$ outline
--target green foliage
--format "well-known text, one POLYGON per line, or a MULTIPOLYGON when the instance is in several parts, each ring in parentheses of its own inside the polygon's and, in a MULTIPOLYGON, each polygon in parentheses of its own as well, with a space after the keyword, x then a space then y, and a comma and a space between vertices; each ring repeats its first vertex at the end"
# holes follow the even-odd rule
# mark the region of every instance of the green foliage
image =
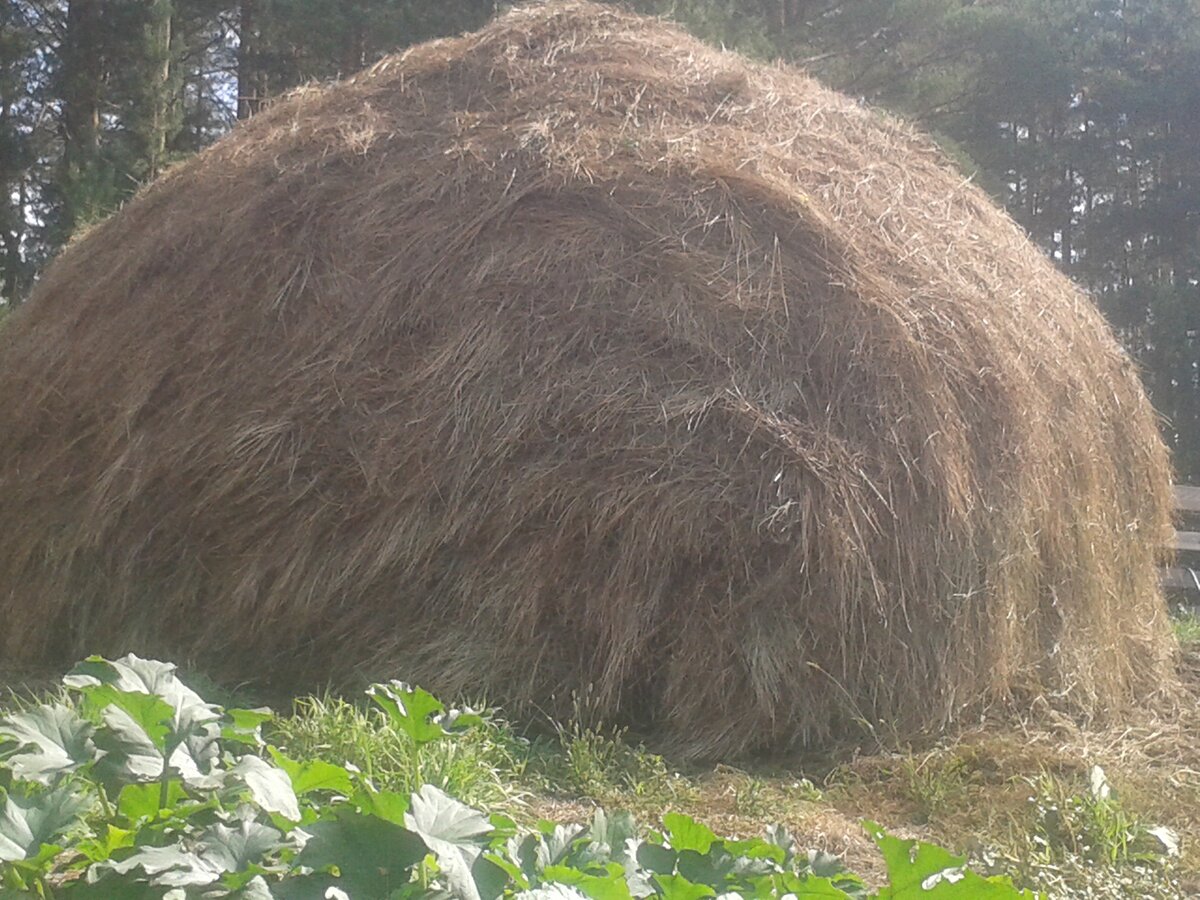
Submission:
MULTIPOLYGON (((887 862, 890 884, 875 894, 830 855, 798 852, 793 838, 781 827, 769 828, 764 839, 726 840, 688 816, 667 812, 659 830, 641 831, 629 814, 596 812, 589 826, 543 822, 524 830, 503 813, 485 814, 428 782, 405 792, 382 788, 361 768, 320 758, 294 759, 261 738, 275 722, 265 710, 224 709, 206 702, 181 682, 170 665, 129 656, 117 661, 89 658, 64 679, 74 702, 55 701, 17 712, 0 724, 0 897, 304 900, 308 898, 595 898, 599 899, 728 897, 929 898, 1028 897, 1004 878, 979 876, 939 847, 893 838, 871 822, 864 825, 887 862)), ((448 709, 425 691, 395 681, 369 691, 385 729, 397 737, 418 774, 438 752, 496 727, 479 713, 448 709)), ((360 727, 367 713, 356 710, 348 720, 360 727)))

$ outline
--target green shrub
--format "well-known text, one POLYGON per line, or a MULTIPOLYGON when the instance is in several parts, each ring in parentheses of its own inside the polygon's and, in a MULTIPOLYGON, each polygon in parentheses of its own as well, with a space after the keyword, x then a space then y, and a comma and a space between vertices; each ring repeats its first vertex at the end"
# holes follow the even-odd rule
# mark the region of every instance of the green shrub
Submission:
POLYGON ((688 816, 667 812, 658 829, 640 830, 629 814, 597 811, 590 825, 541 824, 525 830, 504 814, 479 812, 428 782, 409 790, 423 776, 485 796, 489 792, 463 774, 462 765, 494 765, 497 742, 485 718, 468 710, 447 709, 430 694, 396 681, 368 691, 391 743, 372 744, 362 710, 330 705, 301 714, 299 724, 274 723, 268 710, 221 709, 179 682, 171 665, 130 656, 113 662, 91 657, 64 679, 74 701, 32 706, 0 720, 0 898, 74 898, 297 900, 461 897, 467 900, 664 897, 668 898, 745 897, 901 898, 916 894, 933 899, 1033 897, 1000 877, 985 878, 939 847, 892 837, 871 822, 863 825, 885 858, 890 884, 874 894, 832 855, 800 852, 784 827, 772 827, 758 840, 723 839, 688 816), (283 739, 290 754, 262 740, 264 726, 283 739), (358 755, 368 768, 322 757, 358 755), (345 724, 350 734, 338 735, 333 724, 345 724))

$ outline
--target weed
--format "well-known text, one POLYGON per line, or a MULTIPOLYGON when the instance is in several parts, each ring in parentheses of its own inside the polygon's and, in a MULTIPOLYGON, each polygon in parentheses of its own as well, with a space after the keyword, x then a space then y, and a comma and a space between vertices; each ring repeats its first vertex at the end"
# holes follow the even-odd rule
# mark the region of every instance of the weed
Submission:
POLYGON ((922 758, 904 757, 898 767, 898 774, 902 784, 902 793, 916 807, 916 822, 923 825, 949 809, 961 806, 971 782, 971 773, 965 761, 959 757, 938 751, 928 754, 922 758))
POLYGON ((1109 866, 1138 861, 1157 861, 1165 850, 1177 850, 1177 838, 1170 837, 1164 829, 1152 828, 1124 807, 1099 766, 1093 766, 1089 774, 1089 785, 1087 791, 1069 791, 1055 778, 1044 775, 1032 783, 1036 793, 1029 799, 1035 810, 1035 829, 1030 838, 1046 860, 1055 861, 1072 856, 1109 866))
POLYGON ((1091 767, 1086 788, 1045 773, 1027 782, 1032 789, 1027 820, 1015 824, 1012 844, 1007 850, 981 853, 978 863, 987 871, 1017 871, 1018 880, 1061 898, 1136 896, 1147 900, 1182 896, 1174 874, 1173 857, 1178 854, 1178 837, 1169 829, 1148 824, 1123 805, 1100 766, 1091 767))
POLYGON ((530 759, 531 773, 548 791, 604 802, 616 800, 626 803, 669 795, 671 778, 663 759, 632 740, 628 729, 604 725, 591 686, 571 696, 572 714, 568 723, 553 722, 554 739, 537 743, 530 759))
POLYGON ((738 814, 750 817, 762 817, 768 813, 768 804, 766 800, 766 785, 763 779, 748 774, 735 785, 734 803, 735 809, 738 814))
POLYGON ((669 781, 669 774, 662 758, 646 750, 644 746, 630 742, 627 730, 572 725, 559 727, 557 765, 552 761, 547 768, 553 785, 596 800, 606 800, 623 795, 644 798, 661 794, 669 781))
POLYGON ((786 796, 791 800, 810 803, 820 803, 824 801, 825 797, 824 791, 807 778, 801 778, 784 784, 783 789, 786 796))
POLYGON ((349 764, 361 770, 366 778, 380 789, 409 794, 427 782, 470 803, 493 806, 506 806, 520 796, 516 785, 524 771, 529 747, 503 723, 487 718, 482 727, 468 730, 455 740, 420 745, 409 735, 393 726, 382 711, 326 696, 297 699, 292 715, 274 720, 269 727, 269 739, 294 758, 319 759, 338 765, 349 764))

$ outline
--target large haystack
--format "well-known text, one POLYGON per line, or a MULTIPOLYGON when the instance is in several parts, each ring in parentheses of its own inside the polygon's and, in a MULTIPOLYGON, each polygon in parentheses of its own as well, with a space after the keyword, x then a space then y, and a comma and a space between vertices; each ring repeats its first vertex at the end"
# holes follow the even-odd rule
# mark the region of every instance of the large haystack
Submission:
POLYGON ((445 694, 482 692, 504 706, 561 713, 587 684, 602 713, 651 724, 666 744, 690 754, 725 754, 861 736, 864 725, 904 735, 1038 697, 1085 717, 1148 698, 1170 681, 1171 648, 1154 563, 1169 526, 1167 458, 1138 379, 1095 310, 927 140, 788 69, 763 67, 701 45, 672 27, 582 2, 520 9, 475 35, 420 46, 338 86, 296 94, 163 179, 63 254, 28 305, 4 328, 0 353, 0 663, 132 650, 200 663, 219 676, 298 685, 402 675, 445 694))

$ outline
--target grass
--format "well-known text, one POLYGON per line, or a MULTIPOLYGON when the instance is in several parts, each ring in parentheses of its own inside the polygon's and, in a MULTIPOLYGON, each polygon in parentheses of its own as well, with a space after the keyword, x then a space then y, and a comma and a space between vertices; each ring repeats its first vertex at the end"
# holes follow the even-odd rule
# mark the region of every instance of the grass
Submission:
POLYGON ((1185 646, 1200 645, 1200 614, 1195 609, 1187 608, 1177 613, 1173 620, 1173 625, 1176 636, 1180 643, 1185 646))
POLYGON ((309 697, 296 700, 291 716, 280 717, 270 724, 266 739, 294 758, 314 758, 357 767, 380 789, 410 794, 428 782, 470 804, 485 808, 514 807, 525 792, 522 787, 529 754, 527 742, 520 738, 501 720, 490 718, 484 727, 469 730, 454 740, 417 746, 410 736, 388 725, 381 710, 334 697, 309 697))

